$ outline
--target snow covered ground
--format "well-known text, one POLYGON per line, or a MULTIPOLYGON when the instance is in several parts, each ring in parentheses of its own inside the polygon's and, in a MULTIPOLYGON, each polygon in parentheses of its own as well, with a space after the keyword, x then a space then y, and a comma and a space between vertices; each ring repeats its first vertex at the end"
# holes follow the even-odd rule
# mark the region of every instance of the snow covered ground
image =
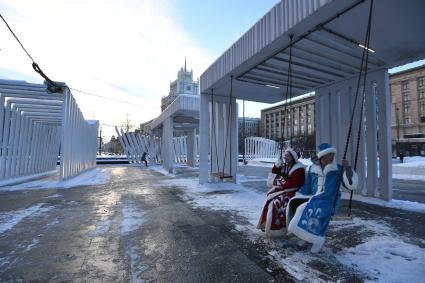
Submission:
MULTIPOLYGON (((373 282, 420 282, 425 276, 425 270, 422 266, 425 262, 425 249, 412 244, 406 239, 394 232, 386 223, 358 218, 347 221, 332 221, 330 228, 331 233, 338 233, 339 230, 351 227, 358 231, 362 231, 368 238, 353 247, 343 248, 335 254, 326 243, 322 252, 316 255, 310 253, 309 249, 302 250, 294 249, 296 239, 265 240, 263 233, 255 228, 264 202, 264 194, 254 191, 250 188, 244 187, 243 183, 249 179, 241 180, 239 184, 221 183, 200 185, 197 178, 176 178, 159 181, 158 186, 168 185, 181 187, 185 194, 185 198, 195 207, 205 208, 216 210, 232 211, 243 218, 248 220, 249 225, 241 225, 238 221, 234 220, 236 228, 247 235, 253 241, 265 241, 269 256, 298 280, 310 282, 326 282, 321 279, 320 269, 311 268, 311 264, 319 262, 326 264, 342 265, 348 270, 354 270, 365 278, 373 282)), ((407 202, 400 203, 394 202, 387 206, 402 208, 408 208, 425 213, 425 205, 418 208, 416 204, 407 202)))
POLYGON ((84 172, 74 177, 64 181, 60 181, 57 176, 42 179, 11 186, 0 187, 0 191, 14 191, 32 189, 40 189, 63 188, 69 188, 73 187, 91 185, 104 184, 108 182, 110 174, 109 170, 106 168, 98 167, 84 172))
POLYGON ((413 156, 411 157, 404 157, 403 163, 397 163, 393 164, 393 166, 398 167, 420 167, 425 168, 425 157, 419 156, 413 156))

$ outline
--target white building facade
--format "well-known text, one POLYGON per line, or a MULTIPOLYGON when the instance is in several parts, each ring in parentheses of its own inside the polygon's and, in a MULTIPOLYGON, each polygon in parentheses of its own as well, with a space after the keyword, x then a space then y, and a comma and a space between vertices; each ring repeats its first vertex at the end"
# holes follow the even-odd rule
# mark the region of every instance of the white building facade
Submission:
POLYGON ((193 70, 188 71, 186 65, 186 60, 185 65, 179 70, 177 75, 177 79, 170 83, 170 88, 169 95, 162 98, 161 101, 161 111, 164 111, 180 94, 199 95, 199 81, 193 81, 193 70))

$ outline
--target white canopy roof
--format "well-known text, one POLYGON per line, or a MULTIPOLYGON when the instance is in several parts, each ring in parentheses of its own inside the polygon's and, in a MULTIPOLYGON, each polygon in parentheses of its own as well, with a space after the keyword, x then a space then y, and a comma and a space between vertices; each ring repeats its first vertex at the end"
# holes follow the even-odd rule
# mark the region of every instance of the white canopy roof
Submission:
MULTIPOLYGON (((345 0, 284 0, 279 3, 212 64, 201 76, 201 93, 213 93, 222 96, 228 96, 230 92, 230 76, 233 76, 233 97, 253 101, 272 103, 282 101, 286 92, 290 39, 289 35, 294 34, 292 49, 292 95, 297 96, 321 87, 353 77, 359 72, 363 49, 359 45, 364 43, 369 12, 370 0, 351 1, 345 0)), ((376 52, 369 52, 369 71, 384 68, 390 68, 425 58, 425 34, 423 30, 425 26, 425 0, 374 0, 370 48, 376 52)))

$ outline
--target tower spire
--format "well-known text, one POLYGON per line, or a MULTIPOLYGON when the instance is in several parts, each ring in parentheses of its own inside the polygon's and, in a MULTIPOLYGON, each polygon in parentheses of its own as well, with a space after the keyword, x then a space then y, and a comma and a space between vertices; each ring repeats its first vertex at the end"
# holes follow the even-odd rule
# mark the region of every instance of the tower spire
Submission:
POLYGON ((184 70, 187 71, 186 66, 186 55, 185 57, 185 61, 184 70))

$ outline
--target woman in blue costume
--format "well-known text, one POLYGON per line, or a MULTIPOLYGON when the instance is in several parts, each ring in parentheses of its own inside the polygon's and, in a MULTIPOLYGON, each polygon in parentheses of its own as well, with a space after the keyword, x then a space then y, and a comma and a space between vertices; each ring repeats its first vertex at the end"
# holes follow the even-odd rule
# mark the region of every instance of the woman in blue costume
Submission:
POLYGON ((291 199, 288 205, 289 209, 286 210, 286 218, 289 223, 288 230, 288 234, 292 233, 303 240, 313 244, 311 250, 313 252, 319 252, 325 240, 325 233, 334 212, 338 206, 341 195, 340 190, 341 186, 353 191, 357 187, 358 179, 357 174, 350 168, 348 160, 343 159, 340 166, 336 163, 335 158, 336 149, 327 143, 322 143, 318 148, 317 158, 312 159, 313 163, 307 173, 305 184, 301 188, 295 197, 291 199))

